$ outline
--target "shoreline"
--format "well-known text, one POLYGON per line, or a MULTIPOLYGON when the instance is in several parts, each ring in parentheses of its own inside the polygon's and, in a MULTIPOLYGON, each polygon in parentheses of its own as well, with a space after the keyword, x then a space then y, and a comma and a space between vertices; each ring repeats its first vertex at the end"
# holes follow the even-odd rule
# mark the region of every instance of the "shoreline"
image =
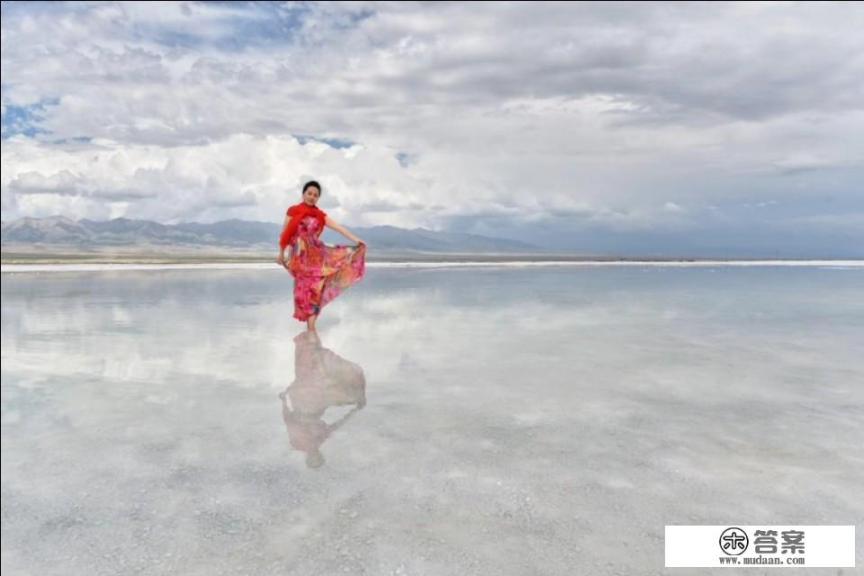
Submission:
MULTIPOLYGON (((821 267, 845 269, 864 268, 864 260, 724 260, 720 259, 666 260, 625 259, 516 260, 511 258, 506 260, 474 260, 387 260, 367 261, 368 268, 417 268, 497 266, 515 268, 541 266, 613 266, 696 267, 739 267, 743 266, 756 267, 821 267)), ((139 270, 196 270, 231 269, 275 270, 282 268, 275 262, 239 262, 235 261, 163 262, 144 261, 136 262, 66 262, 61 263, 43 262, 38 264, 26 263, 1 263, 0 270, 3 274, 37 272, 89 272, 139 270)))
MULTIPOLYGON (((546 262, 572 262, 576 263, 619 262, 659 263, 706 262, 864 262, 864 259, 846 258, 719 257, 681 256, 615 256, 548 252, 526 253, 478 253, 460 252, 444 253, 387 251, 367 254, 366 263, 400 263, 423 262, 436 263, 449 262, 500 263, 523 262, 527 263, 546 262)), ((223 253, 155 252, 108 252, 102 253, 46 252, 40 253, 4 250, 0 259, 2 265, 60 265, 83 264, 102 265, 137 264, 275 264, 275 254, 247 253, 227 251, 223 253)))
MULTIPOLYGON (((483 266, 523 267, 528 266, 813 266, 864 267, 864 259, 774 258, 736 258, 676 256, 672 257, 651 257, 617 256, 547 252, 521 253, 470 253, 466 252, 438 253, 407 251, 382 251, 366 256, 367 267, 378 268, 404 267, 409 268, 483 266)), ((54 250, 44 246, 41 252, 8 246, 0 260, 3 273, 20 272, 42 272, 175 269, 279 269, 275 256, 257 251, 226 250, 222 252, 177 250, 111 250, 82 252, 54 250)))

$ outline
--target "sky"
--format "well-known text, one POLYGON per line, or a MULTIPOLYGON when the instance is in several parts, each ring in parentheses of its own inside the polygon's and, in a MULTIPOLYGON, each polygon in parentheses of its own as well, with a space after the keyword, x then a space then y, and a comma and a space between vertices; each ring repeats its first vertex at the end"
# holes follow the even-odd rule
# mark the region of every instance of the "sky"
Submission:
POLYGON ((321 209, 348 228, 387 225, 513 238, 544 247, 592 253, 864 258, 864 3, 461 2, 147 2, 2 2, 2 218, 62 216, 100 220, 122 217, 169 223, 239 219, 282 223, 287 207, 299 201, 302 183, 312 178, 322 183, 321 209))

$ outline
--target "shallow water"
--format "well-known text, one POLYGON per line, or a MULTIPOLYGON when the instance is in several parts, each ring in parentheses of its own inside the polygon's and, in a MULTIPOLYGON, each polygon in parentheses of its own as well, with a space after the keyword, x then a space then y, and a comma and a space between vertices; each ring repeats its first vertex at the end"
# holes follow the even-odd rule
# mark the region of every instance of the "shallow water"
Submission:
MULTIPOLYGON (((322 349, 295 337, 306 327, 292 318, 291 278, 282 270, 163 270, 2 274, 2 568, 13 574, 637 574, 663 574, 665 524, 858 524, 864 516, 864 366, 864 269, 828 267, 631 266, 557 267, 370 268, 366 278, 324 309, 318 327, 322 349)), ((855 550, 863 550, 860 525, 855 550)))

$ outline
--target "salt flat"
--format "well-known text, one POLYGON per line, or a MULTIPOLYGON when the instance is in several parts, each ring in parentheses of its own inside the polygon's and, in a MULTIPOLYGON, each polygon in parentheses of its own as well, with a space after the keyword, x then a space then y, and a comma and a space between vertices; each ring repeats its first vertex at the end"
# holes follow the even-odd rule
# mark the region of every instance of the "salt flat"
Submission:
MULTIPOLYGON (((13 574, 662 574, 666 524, 854 524, 864 518, 864 366, 864 270, 855 265, 752 266, 503 266, 370 267, 364 280, 325 308, 319 324, 320 346, 292 316, 291 278, 279 268, 105 270, 2 274, 2 568, 13 574)), ((856 550, 864 549, 859 525, 856 550)))

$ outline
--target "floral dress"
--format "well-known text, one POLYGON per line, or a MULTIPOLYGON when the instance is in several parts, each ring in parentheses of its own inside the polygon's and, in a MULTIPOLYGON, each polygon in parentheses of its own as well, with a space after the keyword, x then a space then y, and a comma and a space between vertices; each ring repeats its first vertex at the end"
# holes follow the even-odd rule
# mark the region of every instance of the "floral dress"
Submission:
POLYGON ((294 278, 294 318, 304 322, 312 315, 318 315, 323 307, 351 286, 363 278, 365 271, 365 261, 366 247, 364 243, 358 246, 342 245, 331 246, 325 244, 320 238, 323 228, 315 217, 307 216, 300 222, 291 247, 289 270, 294 278))

